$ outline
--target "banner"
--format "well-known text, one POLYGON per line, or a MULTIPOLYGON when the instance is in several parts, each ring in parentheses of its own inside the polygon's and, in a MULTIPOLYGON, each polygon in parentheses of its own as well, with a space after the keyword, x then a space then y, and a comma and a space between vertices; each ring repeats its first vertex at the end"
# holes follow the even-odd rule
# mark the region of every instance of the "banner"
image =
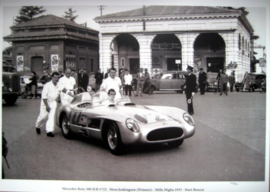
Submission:
POLYGON ((18 72, 23 71, 24 63, 24 56, 20 56, 22 55, 18 56, 17 57, 17 70, 18 72))
POLYGON ((59 58, 58 54, 52 54, 51 57, 51 71, 53 72, 54 71, 58 71, 59 69, 58 70, 59 66, 59 58))

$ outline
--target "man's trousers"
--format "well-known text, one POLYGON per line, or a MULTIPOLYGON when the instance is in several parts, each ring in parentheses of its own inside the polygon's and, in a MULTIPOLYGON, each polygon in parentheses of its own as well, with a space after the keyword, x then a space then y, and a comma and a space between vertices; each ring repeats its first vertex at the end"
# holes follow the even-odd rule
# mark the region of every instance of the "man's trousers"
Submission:
POLYGON ((194 113, 193 104, 193 98, 191 98, 192 96, 192 92, 186 91, 185 94, 186 94, 187 106, 188 112, 189 114, 193 114, 194 113), (190 102, 188 102, 189 100, 190 98, 190 102))
POLYGON ((41 128, 41 127, 46 121, 46 132, 54 132, 55 118, 55 116, 57 105, 56 101, 53 101, 49 102, 48 100, 48 104, 50 108, 50 112, 47 112, 46 107, 42 99, 41 102, 40 113, 39 115, 36 122, 36 128, 41 128))

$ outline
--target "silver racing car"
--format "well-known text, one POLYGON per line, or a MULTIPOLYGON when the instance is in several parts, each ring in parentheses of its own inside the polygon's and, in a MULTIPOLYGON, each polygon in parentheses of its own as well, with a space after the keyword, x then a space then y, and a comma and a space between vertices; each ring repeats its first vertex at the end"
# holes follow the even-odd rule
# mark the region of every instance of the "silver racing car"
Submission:
POLYGON ((71 104, 62 106, 58 109, 56 119, 57 124, 62 130, 62 134, 66 139, 70 139, 73 134, 77 134, 100 139, 107 143, 108 147, 113 154, 118 155, 122 154, 126 145, 160 143, 168 143, 169 146, 174 147, 180 146, 186 138, 193 136, 195 132, 195 124, 193 118, 186 112, 178 108, 163 106, 151 106, 137 105, 130 102, 128 98, 122 98, 112 103, 105 102, 107 93, 101 92, 91 95, 87 92, 84 92, 75 96, 71 102, 71 104))

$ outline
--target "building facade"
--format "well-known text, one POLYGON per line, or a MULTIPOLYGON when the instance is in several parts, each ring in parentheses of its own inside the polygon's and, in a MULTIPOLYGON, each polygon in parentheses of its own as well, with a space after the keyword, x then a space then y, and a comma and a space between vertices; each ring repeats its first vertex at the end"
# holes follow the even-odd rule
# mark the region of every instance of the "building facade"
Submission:
POLYGON ((251 25, 247 19, 243 10, 220 7, 188 6, 144 6, 138 9, 100 16, 94 19, 100 26, 99 42, 100 64, 100 68, 104 71, 112 66, 118 69, 125 68, 129 69, 134 74, 140 68, 148 68, 151 73, 180 70, 185 70, 188 65, 193 66, 196 70, 202 66, 207 72, 218 72, 219 69, 227 68, 229 72, 234 69, 237 79, 241 79, 244 71, 250 71, 251 49, 251 38, 254 31, 251 25))
POLYGON ((11 27, 12 34, 3 38, 6 41, 12 42, 12 61, 16 66, 18 72, 25 73, 32 71, 35 71, 38 75, 42 75, 45 70, 50 72, 57 71, 63 71, 68 67, 69 67, 75 70, 84 69, 89 73, 97 71, 99 62, 99 42, 98 31, 91 29, 68 20, 54 15, 45 15, 24 23, 18 24, 11 27))

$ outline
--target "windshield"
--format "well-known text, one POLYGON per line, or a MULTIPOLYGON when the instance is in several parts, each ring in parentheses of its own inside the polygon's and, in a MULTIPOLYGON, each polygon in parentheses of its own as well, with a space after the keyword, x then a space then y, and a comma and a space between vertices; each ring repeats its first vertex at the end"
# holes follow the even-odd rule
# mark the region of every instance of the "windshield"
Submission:
POLYGON ((112 104, 129 103, 130 103, 130 98, 127 96, 122 95, 120 99, 117 99, 114 101, 109 102, 109 98, 107 93, 103 91, 99 91, 101 92, 98 92, 92 95, 92 103, 95 104, 105 104, 103 105, 112 104))
POLYGON ((76 95, 75 96, 72 100, 71 102, 72 104, 80 102, 90 102, 90 103, 92 102, 92 98, 90 94, 91 93, 86 92, 81 93, 76 95))

